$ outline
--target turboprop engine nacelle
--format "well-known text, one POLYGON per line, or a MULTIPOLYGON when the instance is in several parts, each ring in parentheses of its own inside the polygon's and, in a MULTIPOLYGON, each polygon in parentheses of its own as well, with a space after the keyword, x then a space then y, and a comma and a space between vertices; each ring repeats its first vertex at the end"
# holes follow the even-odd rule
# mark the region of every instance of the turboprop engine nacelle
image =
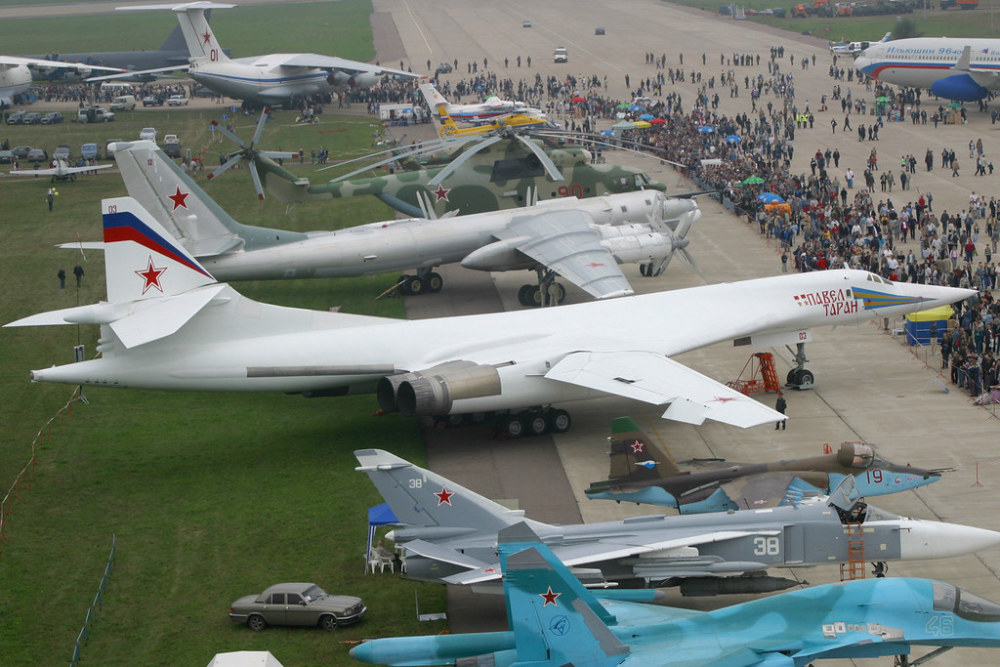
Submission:
POLYGON ((686 239, 678 239, 668 234, 651 231, 648 227, 641 225, 625 225, 614 227, 600 227, 603 238, 601 244, 611 253, 619 264, 628 263, 637 263, 661 260, 669 256, 677 249, 686 245, 686 239))
POLYGON ((447 414, 455 400, 497 395, 501 394, 501 381, 496 367, 489 365, 481 365, 468 361, 455 361, 432 367, 423 371, 383 377, 379 382, 376 393, 380 408, 386 412, 400 411, 405 417, 447 414))
POLYGON ((378 76, 369 72, 361 72, 354 74, 350 74, 340 70, 332 70, 328 76, 326 81, 331 85, 343 89, 357 89, 368 88, 374 85, 378 82, 378 76))
POLYGON ((516 237, 490 243, 472 252, 462 260, 461 265, 467 269, 483 271, 505 271, 534 268, 536 262, 520 251, 517 246, 532 239, 528 237, 516 237))

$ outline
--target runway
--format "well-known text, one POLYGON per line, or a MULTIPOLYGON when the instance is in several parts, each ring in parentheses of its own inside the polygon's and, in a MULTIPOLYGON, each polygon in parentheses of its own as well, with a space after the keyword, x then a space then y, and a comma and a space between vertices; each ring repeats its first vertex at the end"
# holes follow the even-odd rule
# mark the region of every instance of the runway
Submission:
MULTIPOLYGON (((654 509, 584 499, 581 489, 607 474, 606 441, 612 417, 628 414, 668 446, 676 458, 719 457, 739 461, 811 456, 845 441, 870 441, 890 460, 927 467, 956 467, 943 481, 908 493, 878 498, 874 504, 894 512, 1000 530, 997 457, 993 451, 1000 421, 955 388, 945 394, 938 371, 940 360, 924 348, 912 353, 890 332, 902 324, 875 322, 848 329, 817 329, 807 351, 817 382, 816 390, 786 393, 790 418, 787 431, 777 433, 768 425, 744 431, 709 422, 699 428, 659 419, 661 411, 614 399, 569 407, 575 422, 569 434, 513 443, 491 440, 474 431, 429 432, 431 467, 490 497, 513 499, 533 518, 554 522, 595 521, 654 513, 654 509), (561 466, 550 465, 555 450, 561 466)), ((849 166, 860 173, 872 147, 877 148, 882 165, 898 171, 899 156, 955 148, 961 158, 970 139, 983 138, 987 154, 1000 157, 1000 145, 987 115, 970 108, 969 125, 939 126, 886 123, 878 142, 859 142, 854 132, 830 132, 830 118, 844 119, 840 110, 819 112, 821 98, 836 82, 827 75, 832 60, 822 39, 788 34, 650 0, 603 3, 594 0, 443 4, 422 0, 375 0, 376 12, 391 15, 407 61, 416 72, 431 63, 460 60, 451 82, 466 76, 466 63, 474 60, 502 77, 607 75, 610 96, 627 100, 626 73, 634 83, 658 71, 645 63, 645 52, 667 55, 668 67, 702 71, 704 80, 732 70, 738 81, 764 73, 770 46, 785 46, 782 71, 794 73, 797 105, 808 104, 816 117, 814 128, 796 132, 793 172, 808 173, 808 158, 818 150, 838 148, 842 155, 837 177, 849 166), (761 54, 760 66, 719 65, 735 53, 761 54), (556 45, 569 49, 570 62, 559 66, 550 61, 556 45), (517 55, 532 57, 532 69, 512 67, 517 55), (801 59, 816 56, 815 65, 801 70, 801 59), (605 28, 605 36, 594 35, 596 26, 605 28)), ((636 266, 623 267, 638 292, 646 292, 778 274, 779 254, 756 231, 710 199, 702 196, 703 217, 688 236, 704 279, 675 263, 658 279, 641 278, 636 266)), ((516 290, 530 275, 494 274, 493 280, 470 283, 459 268, 449 273, 442 295, 408 299, 412 317, 454 313, 455 291, 466 308, 493 309, 497 292, 505 309, 517 309, 516 290)), ((961 559, 890 565, 890 576, 918 576, 943 579, 994 600, 1000 600, 1000 552, 994 550, 961 559)), ((889 194, 897 204, 933 191, 935 211, 965 209, 970 190, 990 195, 986 179, 974 177, 967 163, 964 175, 953 179, 941 169, 914 175, 914 190, 889 194)), ((751 351, 718 344, 683 356, 679 360, 719 381, 736 380, 751 351)), ((677 193, 695 188, 673 168, 650 159, 612 153, 607 160, 639 164, 677 193)), ((995 652, 962 648, 938 658, 934 665, 995 665, 995 652)), ((495 609, 481 621, 471 618, 471 606, 451 615, 454 632, 485 628, 496 621, 495 609)), ((773 573, 824 583, 840 580, 838 567, 773 573)), ((718 89, 721 113, 751 112, 749 94, 731 99, 727 88, 718 89)), ((742 600, 738 597, 683 599, 671 593, 671 602, 707 609, 742 600)), ((687 83, 664 89, 679 91, 689 110, 698 86, 687 83)), ((774 349, 780 378, 792 365, 787 349, 774 349)), ((874 96, 861 85, 842 81, 841 88, 871 102, 874 96)), ((585 299, 580 291, 571 290, 570 300, 585 299)), ((773 394, 758 397, 773 406, 773 394)), ((376 33, 376 46, 381 58, 383 46, 376 33)), ((641 321, 621 324, 642 328, 641 321)))

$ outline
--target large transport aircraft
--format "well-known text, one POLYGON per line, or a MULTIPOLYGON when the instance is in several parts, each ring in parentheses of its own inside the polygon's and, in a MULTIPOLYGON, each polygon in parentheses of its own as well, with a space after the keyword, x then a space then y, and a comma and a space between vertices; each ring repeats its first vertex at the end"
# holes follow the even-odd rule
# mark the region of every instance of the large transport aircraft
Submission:
POLYGON ((519 295, 523 305, 541 305, 545 293, 562 302, 566 289, 554 281, 557 274, 599 299, 630 294, 634 291, 618 265, 637 262, 648 268, 645 275, 660 275, 677 250, 688 262, 686 233, 702 213, 694 199, 669 199, 655 189, 581 199, 569 197, 539 203, 535 206, 456 217, 395 220, 365 224, 334 231, 297 232, 248 226, 234 220, 151 141, 115 144, 115 156, 129 195, 147 210, 219 281, 343 277, 380 274, 394 271, 417 270, 399 279, 400 288, 406 295, 441 291, 444 279, 432 269, 455 262, 473 270, 494 271, 534 269, 540 274, 538 284, 523 287, 519 295))
POLYGON ((936 97, 963 102, 983 99, 1000 88, 1000 40, 983 38, 931 38, 923 37, 896 40, 874 44, 860 54, 854 63, 856 69, 868 76, 893 85, 929 90, 936 97))
POLYGON ((65 309, 24 318, 4 326, 100 324, 100 358, 33 371, 32 380, 92 386, 178 390, 284 392, 318 396, 376 391, 381 408, 407 415, 448 415, 529 409, 508 416, 504 427, 513 435, 568 430, 571 416, 552 405, 612 395, 666 407, 663 417, 698 425, 708 418, 744 428, 785 419, 784 415, 672 359, 678 354, 722 341, 768 347, 811 340, 811 326, 857 324, 872 316, 891 317, 951 303, 976 295, 975 290, 892 282, 866 271, 844 269, 785 275, 549 308, 411 321, 273 306, 249 300, 227 284, 220 283, 134 199, 122 197, 102 201, 108 302, 65 309))
POLYGON ((75 72, 82 77, 87 77, 96 72, 121 72, 121 68, 114 68, 89 64, 69 63, 63 63, 40 59, 10 56, 0 56, 0 108, 12 106, 15 96, 27 92, 33 81, 32 68, 43 68, 47 70, 58 70, 75 72))
POLYGON ((154 10, 170 10, 176 13, 189 50, 189 64, 186 68, 190 77, 210 89, 233 98, 264 104, 284 103, 289 104, 316 94, 370 87, 383 75, 417 78, 413 73, 335 57, 308 53, 276 54, 230 59, 219 44, 205 16, 206 10, 232 8, 237 5, 208 2, 192 2, 183 4, 130 6, 117 9, 131 11, 154 10))
POLYGON ((684 596, 769 592, 797 585, 798 581, 766 575, 772 567, 806 568, 817 565, 849 562, 849 543, 856 539, 863 552, 862 561, 919 560, 959 556, 1000 544, 999 532, 973 527, 908 518, 889 513, 860 500, 852 478, 848 476, 829 498, 816 497, 793 506, 681 516, 650 515, 597 523, 549 524, 524 518, 524 512, 506 508, 438 474, 378 448, 354 451, 361 472, 366 473, 392 511, 394 528, 385 536, 405 554, 405 577, 417 580, 458 585, 486 585, 501 578, 496 549, 499 531, 524 521, 583 582, 595 586, 617 585, 666 587, 678 586, 684 596))
POLYGON ((797 503, 810 495, 831 493, 848 476, 852 476, 861 496, 890 494, 932 483, 941 478, 941 472, 894 464, 879 457, 869 444, 857 442, 843 443, 837 452, 820 456, 771 462, 736 463, 718 459, 698 459, 677 463, 627 416, 613 419, 609 456, 610 468, 608 478, 591 484, 585 493, 589 498, 665 506, 676 509, 682 514, 688 514, 745 509, 759 509, 797 503))
POLYGON ((920 664, 954 647, 1000 647, 1000 605, 944 582, 911 578, 880 578, 811 587, 706 612, 662 605, 663 592, 646 590, 587 590, 524 524, 501 531, 498 543, 509 629, 495 632, 373 639, 351 648, 351 657, 367 663, 390 666, 449 665, 635 667, 666 664, 675 667, 805 667, 826 658, 841 660, 896 655, 896 665, 920 664), (939 647, 910 663, 907 658, 913 647, 939 647))

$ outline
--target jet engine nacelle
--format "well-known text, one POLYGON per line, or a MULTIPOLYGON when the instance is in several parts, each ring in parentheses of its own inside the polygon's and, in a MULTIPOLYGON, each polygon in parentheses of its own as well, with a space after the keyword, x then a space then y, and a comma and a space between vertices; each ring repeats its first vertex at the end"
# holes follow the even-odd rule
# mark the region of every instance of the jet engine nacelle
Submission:
POLYGON ((383 377, 377 385, 377 398, 381 409, 388 412, 399 411, 406 417, 445 414, 449 413, 455 400, 499 395, 501 391, 501 381, 496 367, 489 365, 481 365, 468 361, 455 361, 432 367, 423 371, 383 377))
POLYGON ((864 443, 842 443, 838 453, 838 462, 845 467, 852 467, 865 469, 871 467, 875 459, 875 453, 871 446, 864 443))
POLYGON ((532 239, 529 237, 517 237, 494 242, 472 252, 463 259, 461 264, 464 268, 483 271, 504 271, 534 268, 536 262, 518 250, 517 246, 532 239))
POLYGON ((368 88, 374 85, 378 82, 378 76, 369 72, 363 72, 352 74, 339 70, 332 70, 327 77, 327 82, 332 86, 342 89, 357 89, 368 88))
POLYGON ((934 82, 930 89, 935 96, 958 101, 976 101, 987 97, 989 93, 987 89, 978 83, 967 73, 963 73, 947 77, 934 82))

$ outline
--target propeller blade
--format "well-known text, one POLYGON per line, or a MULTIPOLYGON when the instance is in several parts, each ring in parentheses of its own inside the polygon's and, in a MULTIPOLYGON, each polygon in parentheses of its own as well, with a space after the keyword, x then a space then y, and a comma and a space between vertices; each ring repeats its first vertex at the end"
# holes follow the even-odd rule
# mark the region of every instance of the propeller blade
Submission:
POLYGON ((260 200, 264 200, 265 198, 264 190, 262 186, 261 179, 256 166, 254 162, 250 162, 248 166, 257 195, 260 200))
POLYGON ((219 131, 244 150, 247 146, 239 137, 224 126, 213 120, 213 126, 219 131))
POLYGON ((704 279, 704 276, 697 263, 686 248, 680 248, 676 251, 679 252, 681 260, 699 276, 704 279))
POLYGON ((256 129, 251 141, 251 146, 255 146, 261 138, 266 123, 270 116, 270 108, 265 106, 258 121, 256 129))
POLYGON ((500 141, 504 138, 502 135, 496 135, 479 143, 471 149, 463 153, 446 166, 428 183, 428 187, 434 188, 441 183, 467 161, 471 159, 474 155, 500 141))
POLYGON ((515 137, 539 159, 549 177, 554 181, 559 182, 566 180, 554 163, 544 150, 529 138, 516 133, 515 137))
POLYGON ((258 151, 256 154, 257 157, 264 157, 272 159, 293 159, 298 157, 298 152, 269 151, 258 151))
POLYGON ((243 160, 243 157, 241 153, 237 153, 218 168, 208 175, 208 179, 211 180, 220 175, 243 160))

